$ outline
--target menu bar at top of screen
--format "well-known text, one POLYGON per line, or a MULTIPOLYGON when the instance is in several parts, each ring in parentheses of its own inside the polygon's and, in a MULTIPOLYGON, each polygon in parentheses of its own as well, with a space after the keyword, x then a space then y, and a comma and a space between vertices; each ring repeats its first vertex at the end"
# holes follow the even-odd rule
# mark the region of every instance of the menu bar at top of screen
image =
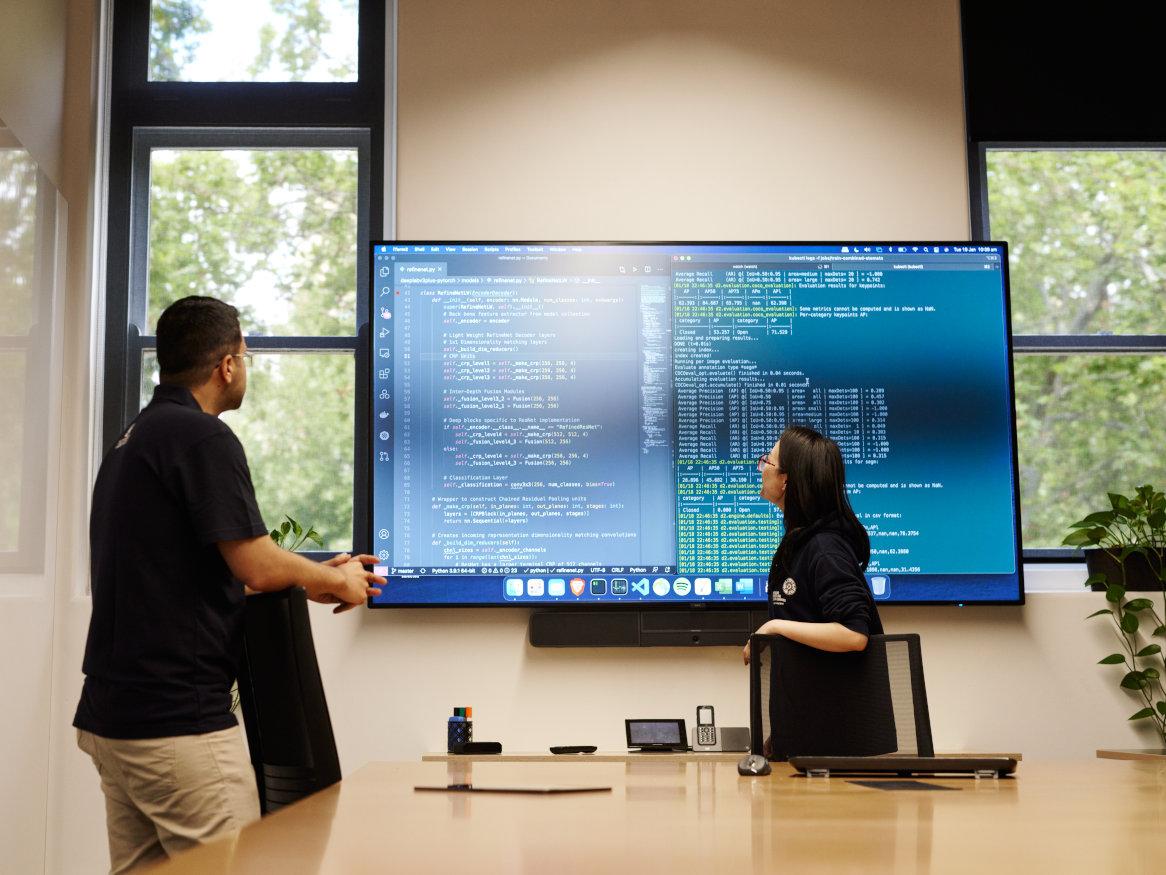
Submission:
POLYGON ((625 253, 643 249, 673 251, 696 250, 703 254, 720 255, 730 258, 739 258, 744 254, 753 253, 769 255, 791 254, 795 255, 838 254, 887 258, 893 256, 993 255, 1000 256, 1002 247, 996 245, 940 244, 849 244, 813 245, 685 244, 655 244, 651 243, 614 245, 601 243, 558 245, 534 244, 405 244, 378 245, 374 247, 374 254, 490 254, 625 253))

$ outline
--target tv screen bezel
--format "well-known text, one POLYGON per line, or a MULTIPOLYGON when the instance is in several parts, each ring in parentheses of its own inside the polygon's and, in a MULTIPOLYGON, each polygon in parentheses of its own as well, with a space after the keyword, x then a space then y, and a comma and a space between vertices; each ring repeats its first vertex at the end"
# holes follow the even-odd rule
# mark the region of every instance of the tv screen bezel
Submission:
MULTIPOLYGON (((368 296, 366 358, 368 374, 357 374, 357 386, 367 385, 364 395, 368 470, 365 494, 367 527, 365 536, 369 554, 374 543, 374 453, 376 426, 371 374, 375 359, 376 259, 378 246, 675 246, 752 246, 783 247, 834 246, 888 247, 909 246, 992 246, 1001 248, 1001 261, 1011 454, 1017 589, 1016 598, 981 600, 882 600, 875 602, 882 607, 923 607, 1022 606, 1026 600, 1021 520, 1011 305, 1010 274, 1007 241, 922 239, 898 240, 705 240, 701 241, 655 240, 588 240, 407 239, 387 240, 371 240, 367 248, 369 292, 368 296)), ((608 612, 620 613, 650 611, 768 611, 767 598, 764 592, 758 598, 727 602, 694 601, 597 603, 591 602, 405 602, 379 603, 370 598, 367 603, 368 609, 429 609, 452 610, 470 608, 524 609, 541 611, 608 612)))

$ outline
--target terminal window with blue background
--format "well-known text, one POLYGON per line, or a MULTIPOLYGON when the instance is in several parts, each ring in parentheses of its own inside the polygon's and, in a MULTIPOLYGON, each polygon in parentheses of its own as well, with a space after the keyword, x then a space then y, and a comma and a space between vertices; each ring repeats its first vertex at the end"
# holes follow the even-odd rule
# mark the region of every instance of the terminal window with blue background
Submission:
POLYGON ((808 425, 834 438, 844 454, 850 499, 872 542, 866 577, 876 599, 891 602, 1014 602, 1021 599, 1005 246, 1001 244, 580 244, 383 242, 372 245, 372 544, 388 583, 374 605, 623 604, 764 603, 768 568, 783 531, 780 510, 760 497, 757 462, 788 424, 808 425))

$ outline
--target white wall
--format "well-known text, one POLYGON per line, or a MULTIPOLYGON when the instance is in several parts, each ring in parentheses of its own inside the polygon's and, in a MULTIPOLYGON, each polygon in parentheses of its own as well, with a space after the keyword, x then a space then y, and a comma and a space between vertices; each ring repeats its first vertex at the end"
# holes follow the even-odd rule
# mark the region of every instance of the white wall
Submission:
MULTIPOLYGON (((90 775, 83 775, 73 751, 60 681, 77 676, 77 637, 90 608, 84 594, 86 513, 89 484, 89 448, 92 335, 89 262, 92 252, 91 204, 94 156, 93 44, 97 0, 4 0, 0 22, 0 116, 59 192, 57 215, 59 226, 55 285, 40 292, 55 295, 51 366, 29 383, 32 393, 49 409, 50 427, 42 436, 47 454, 44 564, 39 572, 18 577, 0 575, 0 669, 6 716, 0 725, 0 872, 39 872, 65 836, 78 835, 85 845, 101 824, 102 808, 90 775), (71 824, 57 817, 56 800, 61 786, 82 787, 89 793, 83 816, 71 824), (68 635, 60 635, 58 623, 75 619, 68 635)), ((86 864, 89 871, 101 870, 105 851, 86 864)))
POLYGON ((67 0, 65 15, 65 81, 61 171, 62 189, 70 203, 66 293, 60 336, 63 347, 60 476, 57 529, 49 535, 58 566, 55 584, 53 691, 49 739, 49 796, 47 839, 43 848, 44 870, 51 873, 108 872, 103 800, 92 764, 77 748, 71 724, 81 685, 80 667, 90 611, 88 594, 88 511, 100 417, 99 363, 103 313, 102 248, 104 244, 103 185, 98 183, 97 168, 104 168, 104 132, 98 126, 105 107, 104 80, 97 64, 100 43, 106 37, 101 0, 67 0))
MULTIPOLYGON (((54 628, 58 581, 69 573, 68 548, 79 540, 76 532, 61 532, 58 497, 70 490, 60 488, 63 377, 65 342, 62 315, 68 272, 75 265, 75 251, 85 252, 86 189, 74 183, 88 177, 88 144, 76 149, 76 121, 65 123, 66 52, 70 37, 65 0, 32 3, 4 1, 0 13, 0 110, 6 146, 18 142, 45 175, 39 184, 55 190, 50 200, 58 228, 51 244, 57 259, 54 276, 46 277, 36 293, 54 297, 48 368, 31 368, 24 374, 25 392, 48 410, 48 430, 35 436, 45 447, 45 494, 33 498, 38 507, 21 524, 42 527, 47 533, 43 557, 34 571, 18 575, 0 575, 0 675, 6 715, 0 724, 0 846, 0 872, 40 872, 44 862, 51 771, 52 697, 55 649, 54 628)), ((35 471, 23 471, 24 488, 37 480, 35 471)), ((4 416, 20 416, 18 410, 5 410, 4 416)))
POLYGON ((0 105, 0 115, 56 186, 61 186, 66 38, 65 19, 67 0, 0 0, 0 105))
MULTIPOLYGON (((314 631, 343 766, 347 773, 374 759, 409 759, 443 748, 445 721, 454 705, 473 705, 476 739, 501 741, 509 751, 543 750, 551 744, 589 743, 611 750, 622 748, 625 716, 682 716, 691 722, 696 704, 714 704, 720 725, 748 725, 748 679, 737 648, 673 648, 535 649, 526 642, 527 611, 521 609, 381 611, 354 618, 334 617, 322 609, 313 611, 314 631)), ((1097 593, 1030 593, 1026 606, 960 608, 884 607, 882 614, 888 632, 920 632, 936 750, 1021 753, 1028 759, 1090 758, 1098 747, 1146 747, 1155 745, 1123 722, 1138 706, 1117 688, 1118 670, 1095 665, 1112 647, 1112 635, 1100 619, 1084 620, 1102 601, 1097 593)), ((1083 567, 1070 567, 1058 573, 1083 581, 1083 567)))
POLYGON ((911 237, 966 239, 969 232, 957 0, 903 0, 874 4, 829 0, 740 0, 711 4, 703 0, 496 2, 445 4, 403 0, 399 15, 398 234, 403 239, 807 239, 911 237))
MULTIPOLYGON (((899 0, 864 5, 835 0, 725 0, 717 5, 685 0, 552 0, 536 4, 507 0, 452 4, 399 0, 398 219, 399 237, 573 239, 966 238, 969 229, 957 1, 899 0)), ((317 645, 345 772, 377 759, 410 759, 443 746, 445 720, 454 704, 475 706, 475 735, 520 751, 573 742, 620 748, 623 716, 648 713, 690 716, 696 704, 713 703, 722 726, 746 723, 747 682, 736 648, 532 649, 526 642, 527 611, 521 609, 382 611, 335 616, 313 608, 317 645)), ((1019 608, 887 608, 887 629, 922 633, 936 745, 949 750, 1018 750, 1028 758, 1089 757, 1096 746, 1144 746, 1123 720, 1133 709, 1095 659, 1107 652, 1104 628, 1083 621, 1098 599, 1083 593, 1038 593, 1019 608)), ((97 873, 104 864, 103 811, 91 767, 73 748, 67 728, 77 694, 88 603, 70 595, 58 614, 48 871, 97 873)), ((1079 569, 1036 570, 1036 583, 1083 576, 1079 569)), ((84 498, 72 495, 73 536, 82 530, 84 498)), ((76 428, 71 448, 84 457, 85 427, 76 428)), ((92 403, 78 396, 67 409, 81 415, 92 403)), ((83 494, 86 473, 75 469, 70 480, 83 494)))
MULTIPOLYGON (((957 1, 902 0, 865 6, 842 2, 589 2, 433 4, 402 0, 399 15, 397 222, 401 239, 672 239, 967 238, 969 226, 957 1)), ((574 742, 619 748, 623 717, 647 713, 692 716, 696 703, 713 703, 722 724, 746 723, 747 681, 735 648, 552 650, 529 647, 525 609, 377 612, 352 618, 315 613, 317 642, 345 769, 373 759, 411 757, 443 747, 445 718, 454 704, 475 706, 475 735, 521 751, 574 742)), ((1099 621, 1084 622, 1099 597, 1073 592, 1031 594, 1025 607, 886 608, 887 630, 922 633, 936 746, 944 750, 1019 751, 1031 758, 1092 756, 1095 747, 1150 744, 1122 721, 1136 708, 1095 661, 1108 651, 1107 631, 1099 621)), ((1028 569, 1033 589, 1047 589, 1084 579, 1080 567, 1028 569)))

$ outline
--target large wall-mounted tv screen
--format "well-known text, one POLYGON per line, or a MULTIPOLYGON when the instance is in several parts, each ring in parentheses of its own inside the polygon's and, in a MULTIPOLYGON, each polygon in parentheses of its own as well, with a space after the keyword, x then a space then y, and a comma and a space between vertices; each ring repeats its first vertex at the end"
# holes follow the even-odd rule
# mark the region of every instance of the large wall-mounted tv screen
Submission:
POLYGON ((769 563, 783 533, 781 511, 759 496, 758 461, 788 424, 808 425, 834 438, 844 454, 851 503, 870 534, 872 553, 866 575, 876 600, 894 603, 1015 603, 1022 600, 1005 244, 999 243, 577 243, 386 241, 371 246, 371 543, 389 583, 373 605, 749 606, 764 604, 769 563))

